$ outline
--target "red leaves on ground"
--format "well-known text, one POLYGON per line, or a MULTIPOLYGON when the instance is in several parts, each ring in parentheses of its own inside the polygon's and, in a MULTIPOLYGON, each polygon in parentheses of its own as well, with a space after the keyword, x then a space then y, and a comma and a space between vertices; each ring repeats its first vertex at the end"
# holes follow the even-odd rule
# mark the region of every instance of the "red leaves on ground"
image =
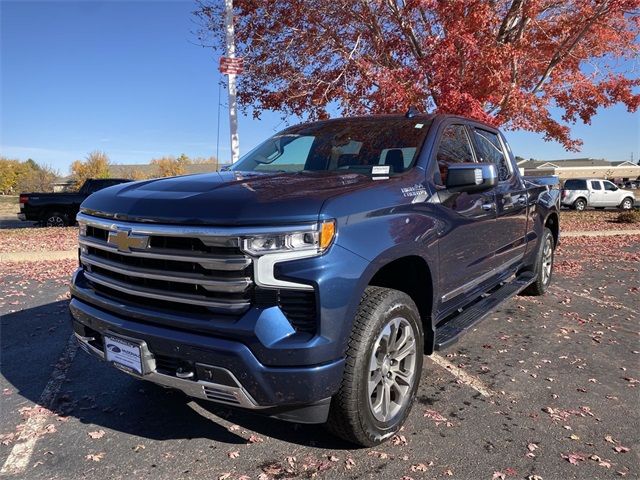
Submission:
POLYGON ((78 227, 68 227, 64 228, 27 228, 5 229, 0 230, 0 253, 17 252, 35 252, 39 251, 43 252, 72 250, 78 247, 78 227))
POLYGON ((595 210, 591 210, 580 212, 562 210, 560 216, 560 224, 562 232, 575 231, 583 231, 587 232, 598 231, 640 229, 637 224, 619 223, 616 220, 620 212, 615 210, 599 211, 595 210))

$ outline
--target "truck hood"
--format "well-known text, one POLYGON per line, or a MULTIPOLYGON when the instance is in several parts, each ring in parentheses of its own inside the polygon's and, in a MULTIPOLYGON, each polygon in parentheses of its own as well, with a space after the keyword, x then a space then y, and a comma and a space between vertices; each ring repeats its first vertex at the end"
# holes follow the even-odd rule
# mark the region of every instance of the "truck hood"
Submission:
POLYGON ((81 205, 81 211, 90 214, 123 220, 162 223, 224 225, 257 225, 290 224, 317 221, 323 203, 328 198, 372 185, 374 181, 369 177, 358 174, 341 174, 333 172, 270 173, 219 172, 214 173, 166 178, 118 185, 101 190, 88 197, 81 205))

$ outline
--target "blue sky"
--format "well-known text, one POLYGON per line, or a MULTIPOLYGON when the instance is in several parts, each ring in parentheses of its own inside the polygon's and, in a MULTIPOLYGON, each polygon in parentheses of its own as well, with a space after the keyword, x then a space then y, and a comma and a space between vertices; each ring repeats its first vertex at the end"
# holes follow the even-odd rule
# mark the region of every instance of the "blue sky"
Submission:
MULTIPOLYGON (((217 59, 211 50, 198 46, 194 32, 197 28, 190 13, 196 6, 191 0, 175 1, 43 2, 2 0, 0 4, 1 84, 0 155, 20 159, 32 158, 66 173, 71 162, 96 149, 105 151, 115 163, 147 163, 151 158, 163 155, 211 156, 216 153, 218 89, 217 59)), ((559 144, 544 142, 539 135, 523 132, 506 132, 515 153, 526 158, 554 159, 584 156, 620 160, 640 157, 640 120, 638 114, 630 114, 619 106, 599 112, 591 126, 576 126, 573 134, 585 140, 582 153, 566 153, 559 144)), ((241 152, 246 152, 262 139, 285 126, 279 113, 263 113, 261 122, 240 116, 239 125, 241 152)), ((223 106, 220 119, 220 158, 228 158, 228 116, 223 106)))

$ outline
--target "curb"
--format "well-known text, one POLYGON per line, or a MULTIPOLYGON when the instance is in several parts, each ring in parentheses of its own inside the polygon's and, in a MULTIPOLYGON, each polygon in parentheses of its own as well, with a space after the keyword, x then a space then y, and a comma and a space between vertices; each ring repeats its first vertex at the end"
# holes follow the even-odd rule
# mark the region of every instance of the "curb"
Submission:
POLYGON ((23 262, 44 261, 69 260, 78 259, 78 252, 75 248, 74 250, 60 251, 50 251, 28 252, 18 252, 0 253, 0 262, 23 262))
POLYGON ((640 229, 630 229, 628 230, 616 230, 594 231, 570 231, 566 232, 561 230, 560 237, 595 237, 602 236, 606 237, 609 236, 640 235, 640 229))

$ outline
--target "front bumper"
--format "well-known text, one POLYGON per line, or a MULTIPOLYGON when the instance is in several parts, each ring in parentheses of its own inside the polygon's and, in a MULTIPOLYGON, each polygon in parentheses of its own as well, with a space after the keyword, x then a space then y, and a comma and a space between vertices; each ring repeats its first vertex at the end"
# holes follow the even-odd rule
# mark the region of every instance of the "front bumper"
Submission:
POLYGON ((138 378, 180 390, 193 397, 233 406, 260 411, 282 419, 308 423, 323 423, 327 418, 330 397, 338 390, 344 367, 344 359, 322 364, 299 367, 271 367, 263 365, 245 344, 204 334, 181 331, 161 326, 140 323, 97 308, 77 298, 72 298, 70 305, 74 332, 83 349, 100 359, 104 359, 102 342, 105 334, 134 339, 142 343, 145 355, 148 360, 146 373, 142 376, 126 372, 138 378), (194 373, 190 378, 179 378, 180 374, 186 370, 194 373))

